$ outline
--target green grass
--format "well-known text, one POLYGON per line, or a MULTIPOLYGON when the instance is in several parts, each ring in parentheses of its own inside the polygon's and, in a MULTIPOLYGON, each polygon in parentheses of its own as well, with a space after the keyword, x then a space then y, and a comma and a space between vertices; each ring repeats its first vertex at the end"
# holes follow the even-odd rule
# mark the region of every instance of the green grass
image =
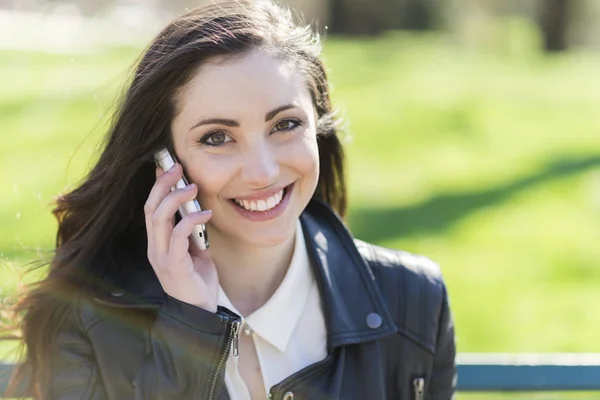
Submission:
MULTIPOLYGON (((351 226, 357 237, 430 256, 442 265, 455 315, 459 352, 600 352, 600 324, 595 307, 600 303, 600 146, 600 57, 579 52, 549 58, 532 51, 513 56, 491 51, 472 51, 435 36, 390 35, 376 40, 329 39, 324 50, 333 86, 333 101, 343 109, 350 129, 347 144, 351 226)), ((3 184, 0 194, 0 253, 6 268, 0 274, 0 291, 11 293, 17 283, 13 269, 36 256, 36 249, 52 250, 56 225, 50 213, 53 196, 78 182, 94 159, 113 100, 138 49, 102 49, 95 53, 54 55, 22 52, 0 52, 0 172, 3 184)))
POLYGON ((380 41, 331 42, 325 52, 334 85, 334 99, 345 108, 351 134, 348 150, 351 202, 350 223, 357 236, 386 245, 428 255, 441 264, 448 284, 455 316, 459 351, 520 352, 600 352, 600 322, 594 317, 600 300, 600 175, 600 114, 596 111, 600 100, 599 56, 577 53, 551 58, 534 52, 516 59, 489 52, 470 52, 433 37, 392 36, 380 41))

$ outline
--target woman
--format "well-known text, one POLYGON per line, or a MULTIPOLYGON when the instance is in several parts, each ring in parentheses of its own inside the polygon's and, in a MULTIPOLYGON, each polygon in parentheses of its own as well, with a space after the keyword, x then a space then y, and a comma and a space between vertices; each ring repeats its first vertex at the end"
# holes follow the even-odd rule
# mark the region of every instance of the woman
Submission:
POLYGON ((446 291, 437 266, 424 258, 354 240, 342 221, 346 206, 342 149, 338 139, 319 44, 308 28, 295 26, 289 13, 268 2, 248 2, 215 5, 192 11, 172 22, 156 37, 143 55, 114 120, 98 162, 79 187, 59 199, 55 212, 59 222, 56 253, 48 276, 21 302, 23 339, 27 349, 26 364, 20 372, 31 376, 39 399, 447 399, 454 394, 455 358, 454 335, 446 291), (180 162, 166 172, 155 167, 152 155, 166 147, 180 162), (211 246, 202 251, 188 238, 198 224, 206 224, 211 246), (204 211, 177 218, 179 205, 196 198, 204 211), (170 191, 184 173, 191 185, 170 191))

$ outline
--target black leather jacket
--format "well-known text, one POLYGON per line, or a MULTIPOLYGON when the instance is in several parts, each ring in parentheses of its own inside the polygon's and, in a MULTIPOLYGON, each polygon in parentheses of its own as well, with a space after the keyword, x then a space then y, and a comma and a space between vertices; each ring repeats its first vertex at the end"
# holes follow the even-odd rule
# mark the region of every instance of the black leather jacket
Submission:
MULTIPOLYGON (((328 333, 327 358, 290 376, 270 390, 269 399, 304 400, 361 399, 446 400, 454 397, 456 376, 454 331, 446 290, 437 265, 425 258, 398 251, 381 248, 353 239, 344 225, 328 207, 312 200, 301 218, 311 261, 320 290, 328 333)), ((108 277, 100 290, 77 303, 56 340, 51 384, 44 388, 50 399, 229 399, 224 383, 224 363, 239 324, 239 317, 222 307, 214 314, 184 303, 164 294, 145 256, 145 249, 132 246, 126 255, 116 258, 117 269, 126 272, 108 277)))

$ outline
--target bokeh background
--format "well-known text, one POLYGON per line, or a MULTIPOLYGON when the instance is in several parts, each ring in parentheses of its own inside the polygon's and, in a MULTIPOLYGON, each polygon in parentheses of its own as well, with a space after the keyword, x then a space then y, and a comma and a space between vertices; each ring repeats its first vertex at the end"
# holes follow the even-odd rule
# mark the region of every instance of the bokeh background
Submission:
MULTIPOLYGON (((451 294, 459 352, 600 352, 600 54, 600 0, 291 0, 281 2, 292 6, 322 34, 334 101, 345 119, 350 203, 349 224, 357 237, 387 246, 427 255, 440 263, 451 294)), ((79 0, 0 0, 0 299, 8 301, 21 283, 39 279, 44 270, 22 277, 28 262, 48 255, 53 247, 56 224, 51 212, 53 197, 75 186, 94 162, 116 100, 131 66, 146 44, 171 17, 205 2, 197 0, 79 0)), ((568 398, 565 393, 542 398, 568 398)), ((460 398, 480 398, 484 395, 468 395, 460 398)))

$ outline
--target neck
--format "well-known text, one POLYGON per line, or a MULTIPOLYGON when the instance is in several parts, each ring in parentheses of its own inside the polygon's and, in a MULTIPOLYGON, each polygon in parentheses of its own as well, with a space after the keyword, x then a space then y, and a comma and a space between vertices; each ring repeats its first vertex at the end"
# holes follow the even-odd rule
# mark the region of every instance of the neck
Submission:
POLYGON ((258 309, 268 301, 277 289, 285 276, 292 259, 295 243, 295 234, 282 243, 272 247, 259 247, 213 234, 211 234, 211 255, 217 268, 220 285, 235 308, 245 317, 258 309))

